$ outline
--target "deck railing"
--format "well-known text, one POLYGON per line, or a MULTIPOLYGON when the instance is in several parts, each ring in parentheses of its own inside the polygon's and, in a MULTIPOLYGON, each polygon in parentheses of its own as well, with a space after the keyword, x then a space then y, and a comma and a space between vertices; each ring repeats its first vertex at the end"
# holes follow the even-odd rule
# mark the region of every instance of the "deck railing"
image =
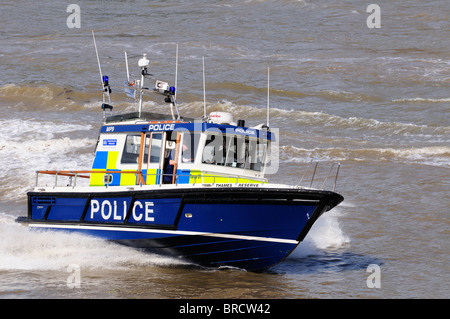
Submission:
MULTIPOLYGON (((77 170, 73 171, 65 170, 47 170, 43 171, 36 171, 36 187, 39 187, 39 175, 54 175, 53 188, 58 187, 59 177, 64 176, 70 179, 64 183, 64 187, 77 187, 78 179, 90 179, 91 174, 104 174, 104 187, 110 187, 112 181, 111 174, 135 174, 137 183, 133 185, 125 185, 130 187, 141 186, 146 184, 138 181, 144 181, 144 178, 139 178, 139 176, 143 177, 143 173, 138 171, 121 171, 77 170)), ((213 185, 221 183, 225 184, 233 184, 237 185, 241 183, 263 184, 267 183, 267 179, 258 179, 253 177, 233 175, 228 176, 222 175, 215 175, 204 173, 199 175, 181 174, 175 174, 175 185, 199 184, 206 185, 213 185), (184 182, 180 184, 180 178, 188 178, 189 183, 184 182)), ((312 188, 316 178, 319 161, 311 161, 306 168, 298 183, 293 187, 300 188, 312 188), (301 186, 304 181, 310 184, 307 186, 301 186)), ((333 162, 326 176, 318 188, 323 190, 328 180, 333 178, 332 190, 335 191, 339 174, 341 164, 338 162, 333 162)), ((156 181, 162 181, 165 176, 173 177, 173 174, 163 174, 144 174, 147 178, 154 177, 156 181)), ((160 186, 165 183, 158 182, 150 185, 160 186)))
MULTIPOLYGON (((325 185, 327 181, 332 175, 333 169, 335 169, 334 177, 334 181, 332 186, 332 190, 335 191, 339 174, 341 164, 339 163, 341 162, 333 162, 328 172, 328 173, 322 182, 321 186, 319 188, 323 190, 325 185)), ((309 188, 312 188, 312 186, 316 177, 317 170, 319 162, 317 161, 311 160, 305 170, 300 180, 297 184, 296 187, 302 187, 299 185, 301 185, 305 177, 311 169, 310 169, 312 166, 312 171, 310 181, 309 188)))
MULTIPOLYGON (((69 183, 63 186, 75 188, 77 185, 78 178, 90 179, 90 174, 104 174, 106 178, 104 178, 105 185, 104 186, 108 188, 111 183, 111 179, 108 177, 114 174, 133 174, 136 176, 136 180, 139 181, 138 176, 146 176, 148 181, 148 177, 155 177, 155 181, 162 181, 164 177, 168 177, 173 178, 173 174, 144 174, 138 171, 111 171, 103 170, 105 171, 79 170, 72 171, 66 170, 46 170, 42 171, 36 171, 36 180, 35 187, 39 186, 39 174, 50 175, 54 175, 55 177, 53 184, 53 188, 62 186, 58 186, 59 177, 62 176, 69 177, 69 183)), ((175 183, 167 183, 178 185, 195 184, 212 185, 220 183, 235 184, 245 183, 262 184, 267 183, 267 179, 260 179, 253 177, 234 175, 229 176, 221 175, 213 175, 206 173, 197 175, 183 174, 175 174, 175 183), (188 178, 190 182, 193 178, 193 182, 185 183, 180 183, 180 178, 188 178)), ((123 185, 131 187, 147 185, 145 183, 139 182, 133 185, 123 185)), ((148 185, 153 185, 160 186, 165 183, 158 182, 158 183, 148 185)))

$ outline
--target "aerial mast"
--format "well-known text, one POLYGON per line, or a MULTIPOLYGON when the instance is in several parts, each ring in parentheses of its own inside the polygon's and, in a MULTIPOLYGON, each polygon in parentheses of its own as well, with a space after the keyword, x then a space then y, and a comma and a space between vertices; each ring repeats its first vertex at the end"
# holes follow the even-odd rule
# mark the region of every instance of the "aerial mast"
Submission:
POLYGON ((110 109, 111 113, 113 108, 110 104, 111 104, 110 93, 111 93, 111 89, 109 85, 109 80, 108 76, 103 76, 103 75, 99 58, 99 56, 96 43, 94 31, 92 29, 92 33, 94 45, 96 53, 97 60, 101 81, 103 94, 102 98, 103 98, 102 108, 103 112, 103 119, 104 121, 106 117, 105 113, 105 109, 110 109), (108 103, 106 103, 105 99, 105 95, 106 95, 108 99, 108 103))
POLYGON ((271 127, 269 126, 270 116, 270 67, 268 67, 267 70, 268 74, 267 72, 267 127, 271 127))
POLYGON ((203 80, 203 95, 204 113, 204 117, 205 119, 207 115, 206 108, 206 92, 205 75, 205 68, 204 55, 202 58, 203 80))
POLYGON ((147 68, 150 62, 147 58, 145 53, 144 53, 142 58, 138 61, 138 65, 141 69, 141 78, 139 86, 140 89, 139 94, 139 110, 138 108, 139 117, 141 117, 142 112, 143 92, 144 79, 147 74, 148 76, 148 68, 147 68))

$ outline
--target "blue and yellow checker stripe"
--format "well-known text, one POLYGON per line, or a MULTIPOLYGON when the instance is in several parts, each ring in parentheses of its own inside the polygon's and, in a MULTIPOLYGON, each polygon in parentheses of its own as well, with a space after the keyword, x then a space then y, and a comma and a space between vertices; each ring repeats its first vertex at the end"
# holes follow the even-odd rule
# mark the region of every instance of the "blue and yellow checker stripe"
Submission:
MULTIPOLYGON (((109 186, 128 186, 137 184, 137 169, 132 170, 122 170, 117 168, 117 162, 119 151, 97 151, 92 167, 92 171, 90 179, 90 186, 107 186, 104 177, 106 172, 104 171, 111 172, 112 179, 108 185, 109 186), (99 171, 99 173, 95 173, 95 171, 99 171)), ((160 169, 143 169, 142 172, 143 177, 146 184, 160 184, 160 179, 159 174, 161 174, 160 169)))
MULTIPOLYGON (((97 151, 92 167, 92 171, 90 179, 90 186, 128 186, 137 185, 137 169, 131 170, 125 170, 117 169, 117 162, 119 151, 97 151), (104 177, 106 172, 104 171, 111 172, 112 180, 107 184, 104 177), (99 170, 99 174, 95 172, 99 170)), ((261 181, 253 180, 248 178, 221 176, 218 174, 205 174, 198 170, 193 170, 184 169, 180 170, 177 170, 177 183, 180 184, 215 183, 261 183, 261 181)), ((142 169, 142 173, 144 181, 147 185, 156 185, 161 183, 161 169, 142 169)))

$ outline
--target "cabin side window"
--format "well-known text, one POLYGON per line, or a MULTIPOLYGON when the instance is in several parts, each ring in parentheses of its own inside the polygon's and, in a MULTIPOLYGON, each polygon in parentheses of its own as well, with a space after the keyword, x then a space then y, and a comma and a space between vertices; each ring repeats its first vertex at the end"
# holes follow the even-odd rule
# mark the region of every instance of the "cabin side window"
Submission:
POLYGON ((265 161, 267 146, 267 141, 248 137, 248 136, 230 134, 208 133, 202 155, 202 163, 239 168, 248 169, 258 171, 262 171, 265 161))
MULTIPOLYGON (((150 156, 150 163, 159 163, 160 161, 162 142, 162 133, 152 133, 151 137, 150 156)), ((148 149, 146 146, 146 150, 148 149)))
POLYGON ((208 133, 203 151, 202 158, 202 163, 219 165, 223 165, 224 161, 224 148, 222 138, 222 134, 218 133, 208 133))
POLYGON ((181 151, 181 162, 184 163, 194 163, 196 156, 199 144, 200 138, 200 133, 196 133, 186 132, 184 134, 183 132, 181 151))
POLYGON ((246 140, 246 155, 245 168, 257 171, 262 171, 264 164, 266 153, 267 145, 266 141, 251 139, 246 140))

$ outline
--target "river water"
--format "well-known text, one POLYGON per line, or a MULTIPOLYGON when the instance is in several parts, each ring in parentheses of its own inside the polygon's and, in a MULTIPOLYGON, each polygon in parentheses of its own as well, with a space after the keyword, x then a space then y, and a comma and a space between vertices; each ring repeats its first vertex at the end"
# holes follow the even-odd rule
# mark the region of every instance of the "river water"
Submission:
MULTIPOLYGON (((366 12, 368 4, 353 0, 331 1, 262 0, 232 1, 74 1, 80 8, 79 27, 70 28, 72 22, 78 21, 66 2, 16 0, 0 4, 0 207, 0 298, 352 298, 449 298, 450 180, 450 6, 447 0, 423 1, 377 1, 380 11, 380 28, 369 28, 372 12, 366 12), (109 75, 112 86, 121 86, 126 76, 123 51, 127 51, 132 75, 137 76, 137 60, 147 52, 153 77, 174 83, 176 44, 179 48, 177 95, 181 113, 190 118, 203 116, 202 56, 205 60, 206 98, 208 111, 229 111, 250 126, 266 122, 267 70, 270 66, 270 126, 281 130, 278 174, 268 176, 270 181, 296 185, 311 159, 320 161, 316 187, 334 161, 342 163, 336 190, 346 198, 341 205, 321 217, 306 238, 285 261, 265 272, 256 273, 233 269, 218 270, 202 268, 176 259, 147 254, 99 240, 74 235, 30 232, 13 220, 26 214, 26 192, 34 186, 36 169, 89 169, 102 117, 100 79, 92 38, 91 30, 95 31, 103 73, 109 75)), ((116 113, 134 110, 136 105, 119 89, 113 87, 112 102, 116 113)), ((159 97, 143 104, 146 111, 170 112, 159 97)))

